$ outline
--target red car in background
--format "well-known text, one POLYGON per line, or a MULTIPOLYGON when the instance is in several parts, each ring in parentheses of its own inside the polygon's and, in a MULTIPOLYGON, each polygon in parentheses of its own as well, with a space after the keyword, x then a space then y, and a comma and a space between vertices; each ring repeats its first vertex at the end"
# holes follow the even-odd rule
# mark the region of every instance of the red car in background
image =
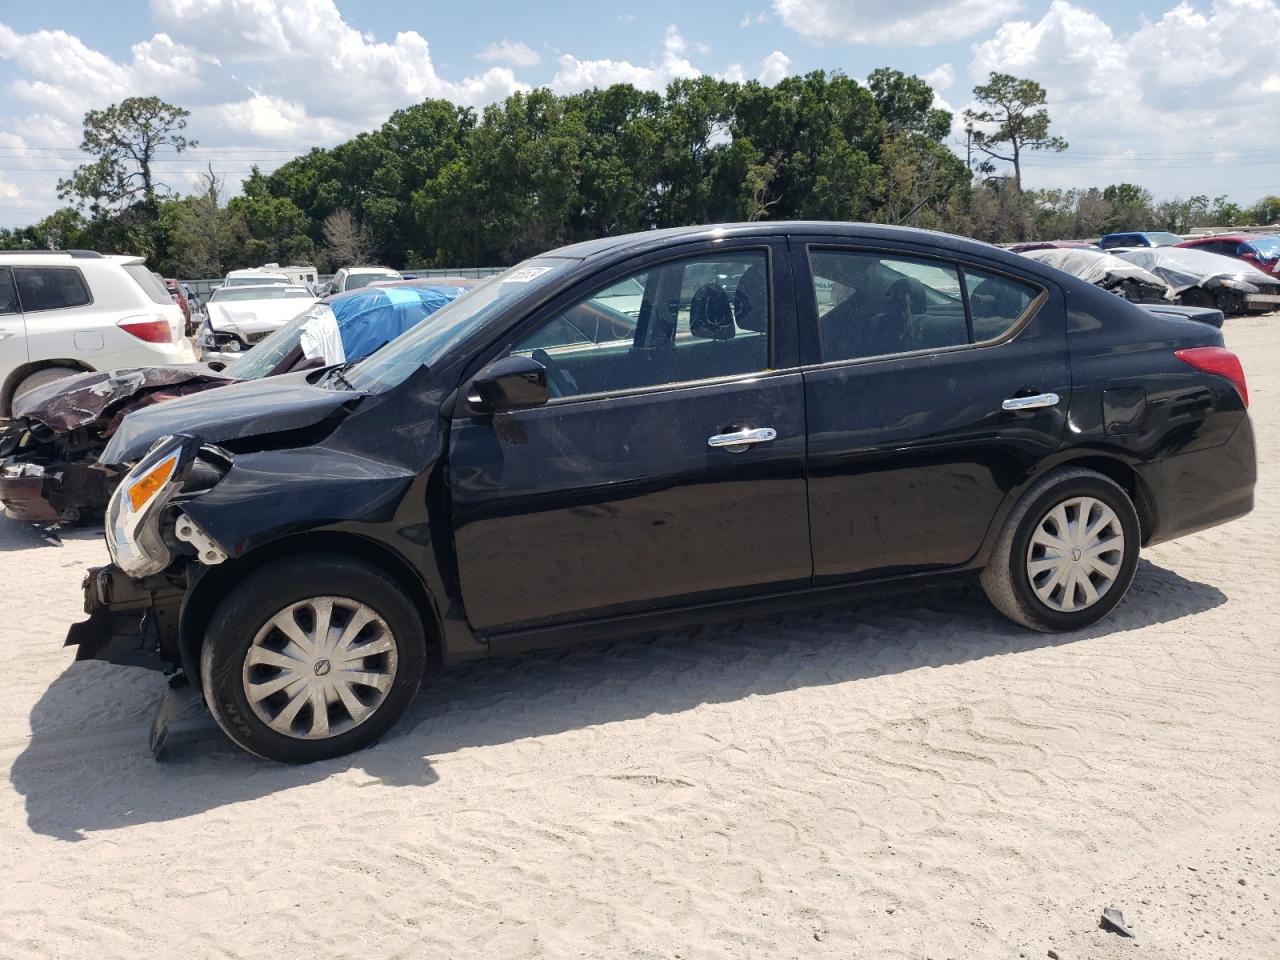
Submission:
POLYGON ((1175 246, 1197 249, 1246 261, 1266 274, 1280 276, 1280 235, 1223 234, 1196 238, 1185 241, 1175 246))
POLYGON ((186 335, 191 337, 195 332, 195 326, 192 320, 192 311, 191 306, 181 286, 176 279, 164 278, 163 282, 166 289, 180 308, 185 318, 186 330, 186 335))

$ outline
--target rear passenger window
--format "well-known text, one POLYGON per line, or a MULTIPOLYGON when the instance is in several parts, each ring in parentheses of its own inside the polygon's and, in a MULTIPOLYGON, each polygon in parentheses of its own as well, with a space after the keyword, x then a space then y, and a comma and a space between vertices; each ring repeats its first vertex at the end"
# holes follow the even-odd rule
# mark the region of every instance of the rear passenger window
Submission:
POLYGON ((862 252, 817 249, 811 255, 823 361, 858 359, 966 344, 970 342, 959 272, 955 265, 862 252))
POLYGON ((79 270, 73 267, 14 267, 13 271, 21 307, 25 313, 81 306, 91 303, 91 296, 79 270))
POLYGON ((966 267, 965 271, 975 342, 982 342, 999 338, 1012 328, 1039 294, 1037 289, 1027 284, 1005 277, 966 267))
POLYGON ((133 278, 153 302, 160 304, 173 304, 174 300, 165 287, 163 282, 154 275, 144 264, 138 263, 124 265, 123 269, 133 278))
POLYGON ((512 353, 530 357, 546 367, 552 396, 563 397, 612 392, 759 372, 769 368, 769 304, 768 257, 763 251, 743 251, 666 263, 615 282, 564 310, 513 346, 512 353))

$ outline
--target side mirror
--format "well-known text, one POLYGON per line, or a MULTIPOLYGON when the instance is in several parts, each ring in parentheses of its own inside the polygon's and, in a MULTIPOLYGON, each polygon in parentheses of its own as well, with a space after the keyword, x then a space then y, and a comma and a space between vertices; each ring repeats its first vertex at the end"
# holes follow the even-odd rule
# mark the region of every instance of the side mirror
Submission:
POLYGON ((481 370, 472 381, 467 399, 474 411, 488 414, 537 407, 545 404, 549 398, 546 369, 543 365, 528 357, 513 355, 495 361, 481 370))

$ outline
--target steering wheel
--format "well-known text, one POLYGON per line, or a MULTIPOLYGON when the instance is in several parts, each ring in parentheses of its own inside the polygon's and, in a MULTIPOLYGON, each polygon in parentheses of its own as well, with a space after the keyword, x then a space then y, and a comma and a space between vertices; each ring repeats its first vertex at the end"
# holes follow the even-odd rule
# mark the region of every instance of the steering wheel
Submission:
POLYGON ((558 397, 568 396, 581 392, 575 378, 563 365, 552 359, 545 349, 539 348, 532 352, 531 358, 539 363, 546 369, 548 382, 554 395, 558 397))

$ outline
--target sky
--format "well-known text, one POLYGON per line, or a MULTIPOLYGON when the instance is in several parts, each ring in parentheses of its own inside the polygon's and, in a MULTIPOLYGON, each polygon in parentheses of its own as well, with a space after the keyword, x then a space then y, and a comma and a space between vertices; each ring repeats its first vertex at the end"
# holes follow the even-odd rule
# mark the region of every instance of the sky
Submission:
POLYGON ((1246 203, 1280 190, 1280 0, 688 0, 524 2, 405 0, 6 0, 0 6, 0 227, 30 224, 58 207, 55 184, 85 158, 78 151, 83 113, 134 95, 154 95, 192 110, 188 131, 200 147, 159 161, 160 178, 175 190, 187 189, 209 164, 234 187, 254 162, 267 171, 315 145, 328 146, 382 123, 393 110, 434 96, 477 107, 539 85, 566 92, 623 81, 658 90, 673 78, 701 73, 770 83, 821 68, 861 79, 881 65, 920 75, 933 84, 939 104, 956 112, 951 145, 963 156, 962 109, 972 104, 972 87, 995 70, 1035 79, 1046 87, 1053 132, 1072 144, 1065 154, 1033 156, 1024 167, 1028 187, 1102 186, 1120 181, 1140 182, 1160 199, 1204 193, 1246 203))

